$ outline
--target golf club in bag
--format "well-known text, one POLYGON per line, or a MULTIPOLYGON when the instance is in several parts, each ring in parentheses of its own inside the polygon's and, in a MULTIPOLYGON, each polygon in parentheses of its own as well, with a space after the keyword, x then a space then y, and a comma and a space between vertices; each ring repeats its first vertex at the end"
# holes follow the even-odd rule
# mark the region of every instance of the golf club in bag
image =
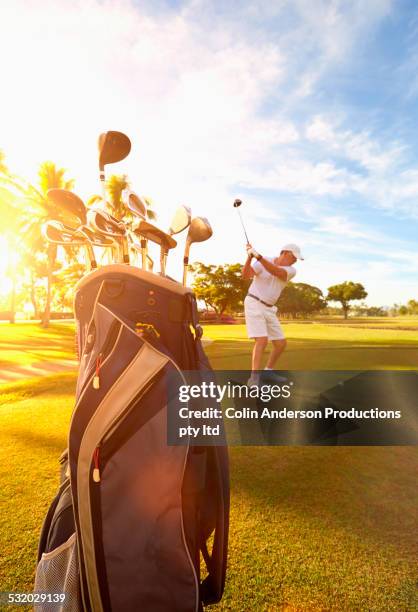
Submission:
MULTIPOLYGON (((167 442, 167 421, 172 389, 168 380, 186 384, 182 371, 193 370, 204 380, 213 375, 202 347, 196 300, 191 290, 168 278, 131 266, 112 264, 90 272, 76 285, 74 306, 80 362, 75 405, 69 429, 68 448, 62 455, 61 486, 47 513, 40 537, 35 591, 66 593, 67 602, 54 610, 93 612, 201 612, 204 605, 219 602, 225 585, 229 516, 229 478, 227 448, 222 446, 170 446, 167 442), (201 573, 201 557, 206 565, 205 577, 201 573)), ((192 242, 204 240, 212 233, 207 220, 199 219, 190 224, 187 251, 192 242)))

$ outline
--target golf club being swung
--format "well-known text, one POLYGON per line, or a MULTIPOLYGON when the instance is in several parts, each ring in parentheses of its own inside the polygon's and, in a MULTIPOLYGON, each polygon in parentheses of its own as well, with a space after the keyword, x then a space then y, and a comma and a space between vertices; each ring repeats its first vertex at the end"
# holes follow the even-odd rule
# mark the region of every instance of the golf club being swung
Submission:
POLYGON ((245 236, 248 245, 249 244, 250 244, 249 240, 245 227, 241 213, 239 209, 239 208, 242 204, 242 200, 236 198, 233 205, 235 209, 236 208, 240 219, 245 236))

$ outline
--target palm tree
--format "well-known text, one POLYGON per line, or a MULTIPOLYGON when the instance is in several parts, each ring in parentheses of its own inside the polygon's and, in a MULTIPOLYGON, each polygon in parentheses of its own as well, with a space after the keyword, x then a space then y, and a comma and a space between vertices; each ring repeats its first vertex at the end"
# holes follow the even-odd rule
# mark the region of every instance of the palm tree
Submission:
MULTIPOLYGON (((50 219, 61 219, 61 212, 48 200, 47 191, 52 188, 59 188, 72 189, 74 185, 74 180, 65 178, 66 170, 62 168, 58 168, 53 161, 45 161, 40 166, 38 172, 38 185, 30 184, 18 177, 10 175, 2 180, 9 193, 13 194, 15 202, 15 213, 18 220, 18 233, 24 237, 24 241, 18 245, 27 251, 26 255, 32 256, 34 261, 37 265, 31 266, 31 275, 35 274, 35 269, 39 269, 39 263, 36 259, 36 255, 43 251, 47 259, 47 286, 45 308, 42 319, 42 327, 48 327, 50 319, 52 295, 53 276, 56 266, 57 246, 50 244, 46 245, 41 233, 41 229, 44 222, 50 219)), ((33 275, 30 283, 33 285, 33 275)))
MULTIPOLYGON (((122 200, 122 194, 124 190, 130 188, 130 184, 126 175, 111 175, 106 183, 106 190, 108 198, 107 204, 109 209, 109 212, 119 220, 132 220, 132 213, 129 212, 122 200)), ((155 220, 157 216, 153 208, 152 201, 148 197, 143 198, 147 207, 146 217, 150 220, 155 220)), ((93 195, 87 202, 88 206, 93 205, 97 202, 102 201, 102 197, 98 195, 93 195)))
MULTIPOLYGON (((29 185, 28 194, 28 200, 35 205, 38 214, 33 218, 29 217, 26 226, 26 231, 31 238, 30 242, 34 245, 39 245, 39 240, 42 224, 49 219, 60 218, 60 211, 57 211, 55 205, 51 204, 47 196, 48 190, 52 188, 61 188, 70 190, 74 188, 74 179, 65 178, 66 170, 62 168, 58 168, 54 162, 50 161, 45 161, 40 166, 38 172, 38 180, 39 186, 29 185)), ((52 244, 47 244, 47 259, 48 263, 47 272, 47 291, 45 307, 42 320, 42 327, 48 327, 50 319, 52 295, 53 276, 56 265, 57 249, 56 245, 52 244)))

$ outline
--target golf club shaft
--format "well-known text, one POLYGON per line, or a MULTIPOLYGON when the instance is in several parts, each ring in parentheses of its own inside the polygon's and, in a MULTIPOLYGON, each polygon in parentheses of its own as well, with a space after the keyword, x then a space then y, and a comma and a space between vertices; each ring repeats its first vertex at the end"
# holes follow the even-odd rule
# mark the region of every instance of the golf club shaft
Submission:
POLYGON ((165 276, 166 274, 166 266, 168 253, 168 249, 166 247, 162 246, 161 245, 160 258, 160 269, 161 275, 165 276))
POLYGON ((184 251, 183 268, 183 286, 186 286, 187 282, 188 269, 189 261, 189 257, 190 245, 187 241, 186 243, 185 252, 184 251))
POLYGON ((249 244, 249 240, 244 224, 241 213, 239 208, 237 208, 237 211, 242 225, 245 236, 247 243, 248 244, 249 244))
POLYGON ((104 210, 106 210, 106 184, 105 173, 106 172, 102 171, 100 173, 100 180, 102 192, 102 195, 104 210))
POLYGON ((184 261, 183 276, 183 286, 186 286, 187 282, 188 266, 188 258, 186 262, 186 257, 184 261))
POLYGON ((147 268, 147 241, 146 239, 141 237, 141 251, 142 265, 142 269, 146 270, 147 268))
POLYGON ((92 269, 96 269, 97 267, 97 262, 95 256, 93 247, 90 242, 87 242, 86 247, 86 249, 90 263, 90 268, 92 269))

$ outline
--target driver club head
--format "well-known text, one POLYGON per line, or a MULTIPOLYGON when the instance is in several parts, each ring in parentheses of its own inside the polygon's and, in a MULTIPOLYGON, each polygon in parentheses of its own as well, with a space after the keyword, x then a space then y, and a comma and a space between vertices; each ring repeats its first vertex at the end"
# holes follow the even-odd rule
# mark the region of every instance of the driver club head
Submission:
POLYGON ((78 219, 82 225, 86 223, 86 207, 81 198, 74 193, 66 189, 52 188, 47 191, 47 196, 49 200, 61 210, 78 219))
POLYGON ((108 164, 115 163, 120 161, 127 157, 131 149, 131 141, 124 133, 117 131, 108 131, 100 134, 98 141, 99 165, 99 170, 104 172, 104 166, 108 164))
POLYGON ((201 217, 196 217, 192 219, 190 224, 187 236, 187 242, 189 245, 196 242, 202 242, 207 240, 213 235, 213 231, 209 222, 207 218, 201 217))
POLYGON ((233 207, 236 208, 240 207, 242 203, 242 200, 241 200, 237 198, 237 199, 234 200, 233 207))

